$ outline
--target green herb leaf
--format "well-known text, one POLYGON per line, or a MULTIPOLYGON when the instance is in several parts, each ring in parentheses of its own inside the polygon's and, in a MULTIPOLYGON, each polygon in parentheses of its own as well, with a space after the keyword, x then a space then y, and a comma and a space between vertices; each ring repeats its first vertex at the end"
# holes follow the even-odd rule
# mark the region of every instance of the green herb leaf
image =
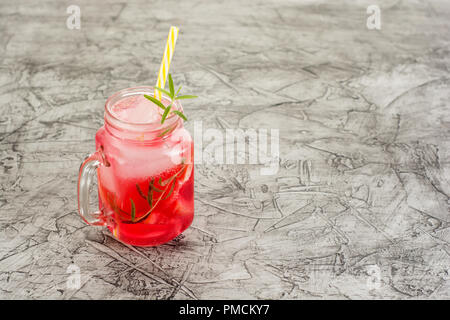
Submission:
POLYGON ((175 110, 173 111, 172 112, 180 117, 185 121, 188 121, 186 117, 182 112, 175 110))
POLYGON ((131 207, 131 221, 134 222, 135 218, 135 212, 136 214, 135 205, 132 199, 130 197, 131 207))
POLYGON ((173 129, 174 128, 167 128, 167 129, 162 132, 163 133, 158 134, 158 137, 161 137, 168 133, 169 131, 173 129))
POLYGON ((147 196, 147 201, 149 204, 151 208, 153 205, 153 197, 152 186, 154 182, 154 179, 151 179, 149 182, 149 186, 147 196))
POLYGON ((169 82, 170 96, 172 100, 173 100, 175 96, 175 93, 173 81, 171 74, 169 72, 168 77, 169 82))
POLYGON ((183 86, 180 86, 176 93, 176 97, 180 91, 182 87, 183 86))
POLYGON ((176 176, 173 180, 173 184, 172 182, 169 192, 162 200, 164 200, 171 196, 172 192, 173 193, 176 182, 176 176))
POLYGON ((149 195, 147 199, 148 204, 149 203, 151 209, 153 206, 153 193, 150 191, 149 195))
POLYGON ((171 105, 167 106, 169 107, 166 107, 164 112, 162 116, 161 123, 162 124, 163 124, 169 113, 171 108, 171 105))
POLYGON ((170 91, 169 93, 167 90, 160 88, 156 86, 155 85, 155 89, 161 92, 166 94, 167 96, 171 97, 170 91))
POLYGON ((139 194, 139 195, 145 199, 147 199, 145 195, 143 193, 139 185, 137 183, 136 185, 137 190, 139 194))
POLYGON ((172 177, 169 178, 163 181, 162 180, 160 176, 159 180, 159 184, 162 186, 165 186, 171 181, 172 177))
MULTIPOLYGON (((171 98, 170 105, 166 107, 164 104, 155 97, 147 95, 143 96, 157 105, 164 110, 161 119, 161 125, 165 122, 166 118, 170 116, 171 109, 176 100, 189 99, 198 98, 194 95, 182 95, 178 96, 181 90, 182 86, 181 85, 175 93, 175 88, 172 76, 169 72, 168 77, 168 84, 169 86, 168 90, 159 87, 155 87, 155 90, 157 90, 161 93, 163 93, 171 98)), ((187 117, 180 111, 176 110, 171 111, 185 121, 188 121, 187 117)), ((171 131, 167 129, 157 136, 159 137, 163 136, 171 131)))
POLYGON ((178 96, 174 99, 176 100, 187 99, 197 98, 197 96, 193 95, 184 95, 180 96, 178 96))
POLYGON ((151 101, 164 110, 167 108, 162 104, 162 102, 155 98, 147 95, 144 95, 144 97, 151 101))

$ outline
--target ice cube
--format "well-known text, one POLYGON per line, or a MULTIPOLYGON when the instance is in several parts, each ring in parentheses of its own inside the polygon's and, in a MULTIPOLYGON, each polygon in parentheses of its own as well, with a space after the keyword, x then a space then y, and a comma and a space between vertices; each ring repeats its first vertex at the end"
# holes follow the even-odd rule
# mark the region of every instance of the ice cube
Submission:
POLYGON ((131 123, 150 123, 159 122, 161 118, 161 109, 152 102, 147 99, 142 95, 137 95, 124 98, 116 103, 111 107, 111 111, 115 117, 123 121, 131 123))

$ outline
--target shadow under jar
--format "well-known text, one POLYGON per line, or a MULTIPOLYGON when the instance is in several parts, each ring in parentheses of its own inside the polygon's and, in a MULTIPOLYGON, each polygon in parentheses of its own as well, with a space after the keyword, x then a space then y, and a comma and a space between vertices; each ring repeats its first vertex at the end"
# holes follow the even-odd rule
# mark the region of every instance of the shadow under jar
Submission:
MULTIPOLYGON (((81 217, 89 224, 106 226, 117 239, 129 244, 139 246, 155 246, 169 241, 184 231, 191 224, 194 214, 194 196, 193 141, 189 133, 183 126, 183 119, 171 113, 162 125, 159 118, 154 122, 124 121, 114 112, 113 107, 125 101, 129 103, 142 98, 144 94, 153 96, 153 87, 137 87, 122 90, 108 98, 105 105, 104 124, 96 133, 95 142, 97 151, 85 159, 80 168, 78 184, 78 206, 81 217), (97 173, 100 212, 89 213, 89 187, 95 173, 97 173)), ((182 112, 182 105, 177 101, 171 108, 182 112)), ((163 96, 162 101, 166 106, 170 103, 169 99, 163 96)))

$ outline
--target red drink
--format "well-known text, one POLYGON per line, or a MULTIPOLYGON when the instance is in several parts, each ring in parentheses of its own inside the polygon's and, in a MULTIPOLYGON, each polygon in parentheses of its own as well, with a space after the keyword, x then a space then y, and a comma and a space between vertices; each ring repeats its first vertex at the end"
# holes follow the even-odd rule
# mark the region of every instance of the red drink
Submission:
MULTIPOLYGON (((151 87, 140 87, 120 91, 108 99, 105 108, 105 125, 99 129, 96 135, 96 144, 97 152, 91 157, 91 161, 97 161, 97 173, 99 189, 99 202, 100 212, 95 223, 106 225, 116 238, 132 245, 151 246, 162 244, 174 238, 186 229, 193 221, 194 207, 193 141, 179 117, 172 115, 167 118, 164 124, 160 124, 162 109, 143 97, 143 94, 154 95, 151 87)), ((173 107, 181 111, 181 105, 176 103, 173 107)), ((170 102, 164 98, 162 102, 167 106, 170 102)))

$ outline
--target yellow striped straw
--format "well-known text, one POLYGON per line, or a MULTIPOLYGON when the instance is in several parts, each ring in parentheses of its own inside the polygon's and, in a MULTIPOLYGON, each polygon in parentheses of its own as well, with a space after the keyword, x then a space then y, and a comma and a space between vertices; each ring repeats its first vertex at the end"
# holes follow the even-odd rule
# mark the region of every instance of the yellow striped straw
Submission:
MULTIPOLYGON (((171 26, 166 45, 157 80, 157 87, 164 89, 166 80, 168 73, 170 65, 171 60, 173 55, 179 31, 178 27, 171 26)), ((154 96, 158 98, 161 102, 162 97, 161 92, 155 89, 154 96)))

